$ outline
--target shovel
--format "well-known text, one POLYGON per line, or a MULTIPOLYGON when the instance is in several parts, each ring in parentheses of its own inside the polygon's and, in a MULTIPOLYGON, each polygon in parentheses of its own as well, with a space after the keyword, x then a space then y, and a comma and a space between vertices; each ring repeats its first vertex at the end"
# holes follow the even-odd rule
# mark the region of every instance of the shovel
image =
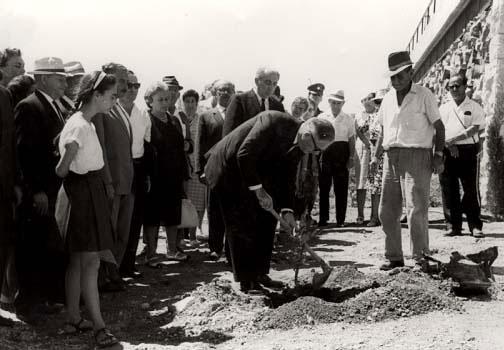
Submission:
MULTIPOLYGON (((320 288, 327 280, 332 271, 332 267, 324 260, 305 242, 301 241, 304 249, 308 252, 313 259, 319 264, 323 271, 322 273, 315 273, 312 279, 312 285, 314 289, 320 288)), ((268 210, 284 227, 289 227, 288 223, 272 208, 268 210)))

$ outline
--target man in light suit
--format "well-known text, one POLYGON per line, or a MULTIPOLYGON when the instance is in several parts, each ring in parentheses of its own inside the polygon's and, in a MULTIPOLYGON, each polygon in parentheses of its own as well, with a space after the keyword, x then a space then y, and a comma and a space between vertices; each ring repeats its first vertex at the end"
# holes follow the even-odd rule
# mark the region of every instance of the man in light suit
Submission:
MULTIPOLYGON (((195 142, 195 171, 200 178, 201 182, 205 183, 205 179, 204 168, 206 164, 205 154, 217 143, 222 139, 222 131, 227 108, 229 104, 231 97, 235 92, 235 88, 232 83, 224 80, 220 80, 214 83, 214 88, 216 92, 217 106, 203 113, 200 117, 198 125, 198 130, 195 142)), ((224 244, 224 225, 216 192, 211 189, 208 193, 208 214, 209 238, 208 242, 210 251, 210 258, 217 261, 221 256, 224 244)))
POLYGON ((313 118, 303 123, 288 114, 275 111, 266 111, 245 122, 215 145, 208 153, 208 161, 205 168, 205 175, 210 188, 216 191, 219 197, 225 225, 226 238, 229 245, 235 281, 240 282, 240 290, 250 294, 262 293, 262 286, 275 287, 279 284, 268 277, 273 243, 273 239, 277 221, 268 210, 274 209, 281 212, 283 217, 290 225, 284 229, 292 230, 295 224, 292 208, 294 204, 296 169, 299 160, 303 153, 310 153, 327 147, 334 137, 334 129, 328 121, 313 118))
MULTIPOLYGON (((117 265, 120 266, 127 246, 134 203, 134 198, 132 194, 132 189, 134 170, 131 146, 132 142, 132 128, 127 113, 118 101, 109 113, 95 116, 92 122, 96 125, 96 130, 104 155, 104 162, 103 175, 107 193, 112 202, 111 215, 112 224, 115 234, 115 244, 112 252, 117 265)), ((101 68, 105 73, 115 75, 117 83, 117 95, 120 99, 127 91, 128 71, 123 65, 116 63, 108 63, 101 68)), ((106 262, 106 267, 109 281, 100 280, 102 291, 120 291, 126 289, 115 265, 106 262)))
POLYGON ((47 57, 36 61, 33 73, 37 88, 36 91, 17 104, 15 111, 16 143, 22 189, 24 194, 19 215, 21 226, 16 245, 16 263, 19 277, 20 291, 16 306, 20 311, 26 307, 26 311, 31 312, 33 304, 44 305, 48 302, 62 302, 64 298, 64 287, 65 265, 63 253, 63 245, 55 218, 55 207, 57 195, 62 182, 54 171, 60 155, 55 140, 64 126, 64 119, 55 101, 63 95, 66 88, 66 75, 61 58, 47 57))
POLYGON ((256 87, 249 91, 244 93, 239 93, 233 96, 227 109, 223 130, 223 136, 225 136, 244 122, 252 118, 262 111, 273 110, 285 112, 284 108, 281 102, 271 97, 277 86, 280 76, 278 71, 267 68, 259 68, 256 73, 255 81, 256 87))

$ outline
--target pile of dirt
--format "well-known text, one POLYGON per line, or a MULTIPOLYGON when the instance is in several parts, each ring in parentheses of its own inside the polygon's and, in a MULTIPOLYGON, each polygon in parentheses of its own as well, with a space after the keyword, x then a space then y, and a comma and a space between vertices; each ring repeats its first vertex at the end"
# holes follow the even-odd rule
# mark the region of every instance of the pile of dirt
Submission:
POLYGON ((461 302, 456 298, 450 295, 450 284, 443 281, 434 280, 425 274, 412 272, 402 272, 393 276, 384 276, 376 288, 369 288, 353 297, 340 303, 331 302, 312 296, 301 297, 291 302, 282 305, 277 308, 264 311, 255 319, 254 325, 260 329, 288 329, 304 325, 311 325, 319 323, 346 322, 352 323, 367 322, 373 322, 428 313, 437 310, 462 310, 461 302))
POLYGON ((177 308, 177 314, 174 320, 163 328, 168 331, 173 330, 183 330, 186 336, 196 336, 207 333, 210 331, 222 333, 236 333, 242 330, 246 332, 257 313, 267 308, 268 300, 266 297, 251 297, 236 291, 232 287, 232 282, 228 280, 220 278, 216 278, 209 283, 200 286, 175 305, 177 308))

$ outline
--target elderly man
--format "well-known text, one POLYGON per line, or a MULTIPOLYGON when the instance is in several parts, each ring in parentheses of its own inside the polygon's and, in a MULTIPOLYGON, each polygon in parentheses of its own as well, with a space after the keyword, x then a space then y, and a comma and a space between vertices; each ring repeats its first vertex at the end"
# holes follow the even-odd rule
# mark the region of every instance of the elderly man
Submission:
MULTIPOLYGON (((121 265, 128 243, 132 213, 134 204, 134 197, 132 191, 134 172, 132 153, 132 141, 133 133, 129 115, 118 101, 108 114, 101 114, 94 117, 93 121, 104 155, 104 161, 103 176, 107 194, 112 201, 111 220, 115 235, 114 248, 112 252, 117 266, 121 265)), ((100 278, 100 289, 105 292, 110 291, 119 291, 126 290, 115 264, 104 262, 100 278), (105 269, 107 273, 103 274, 105 269)), ((105 73, 114 75, 117 82, 117 97, 122 99, 127 92, 128 70, 123 65, 116 63, 108 63, 101 68, 105 73)))
MULTIPOLYGON (((204 168, 206 164, 205 154, 217 143, 222 139, 222 130, 226 114, 226 110, 229 104, 231 97, 235 92, 234 84, 228 81, 220 80, 214 83, 214 88, 216 92, 217 106, 210 110, 203 113, 199 118, 197 136, 195 143, 195 172, 200 176, 200 180, 204 183, 206 182, 205 177, 204 168)), ((217 261, 221 256, 224 245, 224 224, 220 208, 217 191, 211 190, 208 193, 208 222, 209 236, 208 243, 210 251, 210 258, 217 261)))
POLYGON ((240 289, 244 292, 252 294, 261 293, 261 285, 269 287, 277 287, 279 283, 271 280, 268 276, 273 245, 273 239, 277 221, 269 210, 281 211, 283 217, 289 224, 288 229, 293 229, 295 223, 292 211, 294 203, 296 167, 302 154, 324 149, 334 139, 334 131, 331 125, 326 121, 313 118, 304 123, 285 113, 274 111, 265 111, 244 123, 224 138, 211 149, 205 169, 206 178, 210 188, 218 193, 224 218, 226 237, 229 245, 235 281, 240 282, 240 289))
POLYGON ((344 90, 338 90, 337 92, 330 94, 328 100, 331 110, 332 111, 323 113, 318 117, 330 121, 335 130, 335 136, 334 141, 322 154, 320 163, 321 169, 319 178, 320 200, 320 214, 319 226, 326 226, 329 218, 329 194, 332 184, 334 189, 336 214, 336 225, 340 227, 344 226, 346 214, 349 178, 349 169, 353 166, 353 162, 355 150, 355 122, 353 117, 343 112, 342 108, 345 102, 344 90))
POLYGON ((380 153, 385 150, 383 170, 383 185, 380 206, 380 217, 386 237, 385 244, 385 256, 388 261, 379 268, 386 271, 404 265, 400 221, 402 210, 403 192, 406 200, 408 223, 412 244, 412 254, 419 267, 422 263, 422 253, 429 253, 428 215, 430 184, 432 172, 441 173, 443 169, 443 153, 445 138, 445 132, 434 95, 426 88, 412 82, 413 66, 408 51, 390 53, 388 60, 390 81, 394 89, 388 92, 383 99, 377 118, 381 126, 381 132, 370 166, 374 172, 380 153), (433 140, 435 145, 434 152, 432 148, 433 140))
POLYGON ((314 116, 318 116, 323 112, 319 109, 319 105, 322 100, 325 87, 322 83, 316 83, 308 86, 308 99, 312 105, 314 109, 314 116))
POLYGON ((445 169, 439 176, 442 192, 444 216, 447 223, 448 236, 456 236, 461 235, 462 227, 462 211, 466 214, 469 230, 474 237, 483 237, 482 228, 483 223, 480 217, 480 205, 478 195, 478 185, 477 180, 479 131, 484 129, 485 118, 483 109, 474 101, 466 95, 467 79, 464 75, 458 74, 450 78, 448 88, 452 99, 440 107, 441 118, 446 130, 446 140, 444 153, 445 157, 445 169), (462 185, 463 193, 463 199, 460 198, 460 189, 459 180, 462 185))
POLYGON ((131 149, 133 160, 134 170, 133 187, 132 191, 134 198, 134 204, 127 246, 120 268, 120 272, 123 277, 141 277, 140 273, 135 267, 135 261, 139 238, 143 223, 145 200, 149 185, 149 180, 147 172, 148 156, 146 152, 149 148, 151 133, 151 122, 149 116, 145 111, 141 111, 135 103, 139 91, 140 85, 136 76, 133 71, 128 71, 127 91, 119 100, 120 105, 122 106, 127 114, 131 126, 132 138, 131 149))
POLYGON ((227 110, 223 130, 223 136, 227 135, 241 124, 255 116, 262 111, 273 110, 284 112, 284 108, 282 104, 272 97, 280 77, 278 71, 268 68, 258 68, 256 73, 255 80, 256 87, 249 91, 244 93, 239 93, 233 96, 227 110))
POLYGON ((19 49, 11 48, 6 48, 2 53, 0 50, 0 85, 6 87, 11 80, 15 77, 25 73, 24 65, 25 67, 24 61, 22 58, 21 52, 19 49))
POLYGON ((22 188, 24 193, 20 211, 21 228, 16 252, 20 286, 20 294, 17 301, 20 308, 26 307, 30 311, 30 304, 63 300, 65 264, 62 259, 62 243, 55 218, 55 206, 58 191, 61 185, 61 179, 55 174, 55 167, 59 160, 57 145, 54 141, 63 128, 64 119, 55 101, 63 95, 66 88, 66 75, 61 58, 47 57, 36 61, 33 73, 36 82, 37 90, 19 103, 15 110, 15 118, 17 149, 20 171, 22 175, 22 188))

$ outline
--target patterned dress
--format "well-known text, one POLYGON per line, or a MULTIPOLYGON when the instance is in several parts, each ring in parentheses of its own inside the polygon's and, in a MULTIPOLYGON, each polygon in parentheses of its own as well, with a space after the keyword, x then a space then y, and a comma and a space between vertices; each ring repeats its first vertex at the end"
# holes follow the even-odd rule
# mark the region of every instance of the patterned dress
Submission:
MULTIPOLYGON (((191 173, 187 185, 187 196, 195 206, 198 212, 204 212, 206 207, 206 203, 207 187, 199 181, 198 175, 194 173, 195 165, 195 151, 189 155, 191 173)), ((189 120, 190 125, 191 139, 196 141, 197 137, 197 128, 199 119, 199 115, 197 113, 190 122, 189 120)))
MULTIPOLYGON (((374 172, 369 171, 368 175, 367 188, 370 193, 376 195, 380 195, 382 187, 383 163, 383 153, 378 160, 376 171, 374 172)), ((369 125, 369 138, 371 142, 372 146, 372 153, 374 154, 376 145, 381 128, 375 113, 369 125)))
MULTIPOLYGON (((366 187, 369 169, 370 155, 370 151, 358 136, 356 138, 355 146, 356 150, 356 158, 355 171, 356 189, 366 189, 366 187)), ((365 135, 369 139, 370 137, 369 132, 370 122, 374 119, 374 115, 366 112, 362 112, 361 116, 356 119, 356 129, 361 133, 365 135)))

